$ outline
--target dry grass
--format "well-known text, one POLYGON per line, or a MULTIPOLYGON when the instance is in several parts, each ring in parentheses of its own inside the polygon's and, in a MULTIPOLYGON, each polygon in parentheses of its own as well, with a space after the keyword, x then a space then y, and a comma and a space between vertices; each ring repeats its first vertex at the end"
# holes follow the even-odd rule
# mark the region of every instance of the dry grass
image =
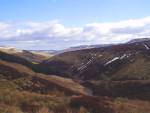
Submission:
POLYGON ((43 107, 37 112, 40 113, 50 113, 48 108, 47 107, 43 107))
POLYGON ((35 72, 31 70, 31 69, 27 67, 17 63, 9 62, 1 60, 0 59, 0 64, 11 68, 16 70, 20 72, 21 73, 26 73, 30 75, 35 74, 35 72))
POLYGON ((8 111, 9 109, 13 111, 9 113, 15 113, 13 112, 16 108, 16 110, 21 109, 24 111, 38 111, 39 109, 44 110, 45 107, 46 108, 54 110, 53 109, 61 108, 65 108, 67 107, 69 102, 69 98, 63 97, 64 98, 60 97, 52 96, 48 95, 44 95, 33 93, 26 92, 12 91, 8 90, 4 90, 0 92, 0 105, 4 105, 8 107, 4 107, 0 109, 2 111, 8 111), (42 108, 43 106, 44 108, 42 108))
POLYGON ((89 110, 85 109, 87 108, 81 107, 77 110, 69 109, 69 108, 64 111, 64 112, 50 111, 49 109, 45 107, 41 108, 37 113, 91 113, 87 111, 89 110))
POLYGON ((117 113, 150 113, 150 102, 146 101, 136 100, 132 100, 120 98, 117 98, 114 103, 114 108, 115 108, 117 113))
POLYGON ((42 78, 46 79, 50 82, 51 82, 60 86, 68 89, 72 91, 73 92, 77 92, 75 93, 87 95, 89 92, 89 90, 83 86, 81 85, 77 82, 71 79, 67 78, 65 78, 57 76, 52 75, 50 76, 46 76, 42 74, 40 74, 39 77, 42 78))

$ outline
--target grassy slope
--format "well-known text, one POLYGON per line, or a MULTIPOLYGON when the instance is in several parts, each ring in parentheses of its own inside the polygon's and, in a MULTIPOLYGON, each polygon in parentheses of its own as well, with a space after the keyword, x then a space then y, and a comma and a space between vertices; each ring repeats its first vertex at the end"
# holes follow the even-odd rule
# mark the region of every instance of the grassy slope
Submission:
MULTIPOLYGON (((38 113, 38 111, 43 110, 43 109, 48 110, 48 109, 57 112, 59 111, 64 112, 68 112, 65 110, 71 110, 70 105, 69 107, 70 100, 70 96, 65 96, 65 94, 84 94, 85 90, 84 87, 83 87, 70 79, 67 79, 54 76, 49 76, 41 74, 36 73, 30 69, 20 64, 8 62, 0 60, 0 109, 0 113, 21 113, 21 111, 27 112, 38 113), (41 92, 44 90, 43 89, 48 91, 45 92, 41 92), (67 86, 72 86, 72 88, 70 88, 67 86), (10 76, 16 76, 15 78, 10 76), (74 86, 75 89, 73 89, 74 86)), ((77 110, 74 111, 78 111, 78 108, 77 110)))
POLYGON ((101 80, 139 80, 150 79, 149 77, 150 71, 150 51, 148 51, 144 48, 143 44, 139 45, 132 45, 129 44, 125 45, 121 45, 109 47, 91 49, 68 52, 57 55, 48 60, 47 60, 40 64, 40 65, 44 67, 43 71, 41 72, 48 73, 53 73, 57 75, 70 77, 74 77, 85 80, 94 80, 92 79, 101 80), (129 57, 121 61, 116 61, 114 65, 112 64, 113 65, 104 66, 105 63, 113 59, 113 58, 123 56, 124 54, 129 55, 131 55, 129 57), (83 71, 79 73, 78 68, 87 63, 93 56, 94 58, 93 62, 83 71))
MULTIPOLYGON (((122 98, 105 98, 88 96, 84 95, 87 93, 84 87, 76 83, 78 82, 73 80, 54 76, 49 77, 46 75, 36 73, 30 69, 20 64, 10 62, 11 61, 13 57, 9 56, 9 58, 7 57, 2 57, 6 60, 7 59, 11 59, 7 61, 0 60, 0 113, 20 113, 23 111, 29 113, 48 113, 49 111, 50 110, 56 113, 60 113, 60 111, 66 113, 87 113, 87 111, 91 111, 94 113, 98 113, 101 111, 105 113, 149 113, 149 109, 150 103, 146 101, 136 100, 130 100, 122 98), (70 96, 76 94, 81 95, 83 96, 78 96, 74 97, 70 96), (15 78, 13 77, 16 76, 15 78)), ((16 59, 18 63, 19 63, 23 60, 18 60, 16 59)), ((108 84, 106 84, 106 87, 109 89, 108 84)), ((139 62, 145 63, 143 60, 139 62)), ((27 64, 24 61, 23 64, 27 64)), ((118 85, 118 84, 114 84, 114 86, 118 85)), ((119 86, 121 88, 120 84, 119 82, 119 86)), ((142 83, 145 84, 146 82, 142 83)), ((14 59, 13 62, 15 62, 14 59)), ((112 88, 113 84, 112 86, 110 88, 112 88)), ((124 83, 127 84, 129 83, 124 83)))

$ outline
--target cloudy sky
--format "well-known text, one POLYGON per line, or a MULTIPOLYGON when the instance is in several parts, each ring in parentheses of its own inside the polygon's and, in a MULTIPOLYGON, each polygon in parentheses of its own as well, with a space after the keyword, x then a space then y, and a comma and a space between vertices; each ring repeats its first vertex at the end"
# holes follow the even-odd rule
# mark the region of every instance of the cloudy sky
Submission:
POLYGON ((150 37, 150 10, 149 3, 150 5, 150 0, 0 0, 0 46, 13 46, 22 49, 52 49, 50 50, 59 49, 63 49, 72 46, 98 44, 118 43, 122 43, 136 38, 145 38, 150 37))

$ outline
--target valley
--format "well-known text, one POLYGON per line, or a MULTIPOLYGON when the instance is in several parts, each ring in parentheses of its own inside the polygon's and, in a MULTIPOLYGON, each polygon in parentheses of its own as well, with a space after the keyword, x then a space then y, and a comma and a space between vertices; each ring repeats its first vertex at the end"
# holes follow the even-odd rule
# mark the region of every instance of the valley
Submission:
POLYGON ((67 51, 57 54, 53 55, 37 51, 18 50, 14 48, 9 48, 1 47, 0 50, 0 113, 150 113, 150 48, 150 39, 145 39, 141 40, 136 39, 126 43, 121 44, 97 46, 89 46, 84 48, 84 46, 80 49, 75 49, 67 51))

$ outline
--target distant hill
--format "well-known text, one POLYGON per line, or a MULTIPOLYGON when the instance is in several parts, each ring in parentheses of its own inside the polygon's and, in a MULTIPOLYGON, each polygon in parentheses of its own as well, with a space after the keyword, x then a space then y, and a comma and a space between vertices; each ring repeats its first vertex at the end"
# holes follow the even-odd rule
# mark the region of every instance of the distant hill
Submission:
POLYGON ((71 47, 66 49, 58 50, 26 50, 28 51, 38 53, 46 53, 53 56, 56 55, 66 52, 72 51, 81 50, 87 49, 94 48, 104 47, 112 45, 113 44, 101 44, 103 45, 99 44, 101 45, 83 45, 71 47))
POLYGON ((116 80, 129 80, 148 79, 149 77, 149 56, 150 52, 149 49, 150 45, 150 41, 149 40, 145 41, 146 40, 142 41, 143 40, 136 42, 132 43, 128 43, 115 45, 111 45, 107 46, 81 50, 65 52, 61 54, 57 55, 53 57, 48 60, 43 61, 40 65, 45 66, 45 73, 54 73, 58 75, 66 75, 81 79, 87 79, 85 80, 96 79, 105 80, 109 79, 116 80), (53 70, 53 72, 50 71, 53 70), (142 72, 144 71, 145 73, 142 72))
POLYGON ((25 59, 31 62, 38 63, 42 62, 42 61, 47 59, 51 57, 51 55, 45 53, 39 52, 32 52, 25 50, 20 50, 13 47, 9 47, 1 46, 0 49, 0 51, 8 54, 17 56, 25 59))
POLYGON ((129 41, 128 43, 134 43, 143 42, 150 41, 150 38, 141 38, 137 39, 134 39, 129 41))
POLYGON ((54 50, 26 50, 34 53, 44 53, 49 55, 53 55, 52 56, 60 53, 58 52, 60 51, 54 50))

